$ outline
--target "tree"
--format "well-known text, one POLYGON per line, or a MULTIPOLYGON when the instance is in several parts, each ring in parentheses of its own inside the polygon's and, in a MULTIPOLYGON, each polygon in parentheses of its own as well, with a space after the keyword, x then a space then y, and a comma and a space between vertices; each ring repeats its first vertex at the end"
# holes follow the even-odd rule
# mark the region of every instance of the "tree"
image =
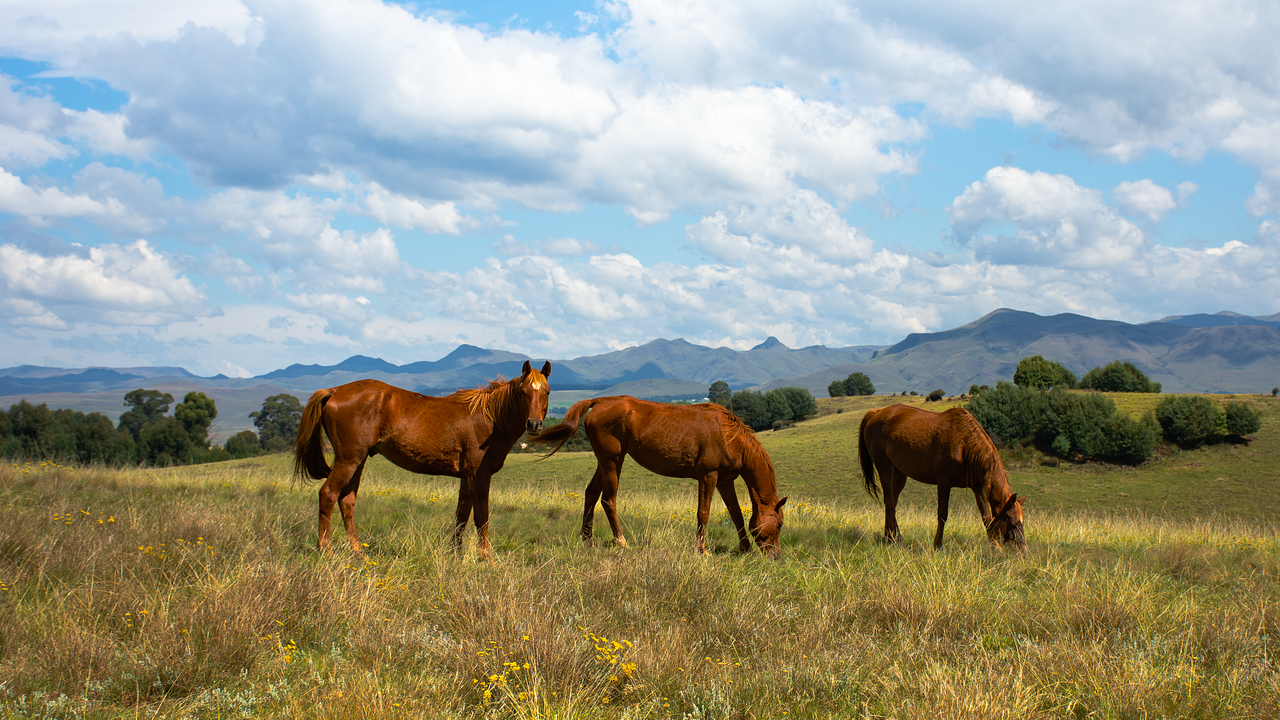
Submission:
POLYGON ((829 385, 827 389, 829 396, 833 398, 846 396, 845 381, 843 380, 834 380, 829 385))
POLYGON ((235 459, 254 456, 258 454, 260 447, 258 437, 253 431, 245 430, 229 438, 225 444, 225 450, 235 459))
POLYGON ((191 391, 185 396, 183 402, 175 406, 174 415, 188 433, 194 445, 201 448, 208 448, 208 431, 213 421, 217 416, 217 408, 214 400, 202 392, 191 391))
POLYGON ((135 440, 139 439, 142 428, 164 416, 168 412, 170 404, 175 401, 172 395, 158 391, 139 388, 126 394, 123 403, 131 408, 120 415, 119 428, 127 430, 135 440))
POLYGON ((1162 384, 1150 380, 1135 364, 1129 361, 1114 361, 1106 365, 1093 368, 1084 375, 1079 384, 1081 388, 1102 391, 1117 392, 1160 393, 1162 384))
POLYGON ((299 400, 294 396, 284 393, 267 397, 260 411, 255 411, 249 415, 258 429, 258 436, 261 446, 271 452, 280 452, 291 446, 295 440, 303 409, 299 400))
POLYGON ((851 396, 866 396, 875 394, 875 388, 869 377, 864 372, 853 372, 844 380, 845 394, 851 396))
POLYGON ((708 400, 723 407, 728 407, 731 402, 732 392, 728 384, 723 381, 716 381, 708 388, 708 400))
POLYGON ((149 465, 166 466, 187 464, 192 461, 195 448, 187 431, 177 419, 172 417, 162 417, 156 421, 149 423, 142 428, 138 441, 138 453, 141 460, 149 465))
POLYGON ((1059 363, 1048 360, 1039 354, 1021 358, 1013 376, 1013 383, 1020 387, 1039 389, 1059 387, 1072 388, 1076 386, 1077 380, 1075 374, 1059 363))
POLYGON ((779 389, 787 398, 792 411, 792 420, 799 421, 815 415, 819 412, 816 400, 807 389, 793 386, 789 386, 779 389))
POLYGON ((764 397, 758 393, 746 390, 733 393, 730 408, 747 426, 758 430, 770 427, 772 422, 764 397))
POLYGON ((934 402, 942 400, 945 396, 945 392, 941 389, 936 389, 930 392, 926 398, 926 402, 934 402))

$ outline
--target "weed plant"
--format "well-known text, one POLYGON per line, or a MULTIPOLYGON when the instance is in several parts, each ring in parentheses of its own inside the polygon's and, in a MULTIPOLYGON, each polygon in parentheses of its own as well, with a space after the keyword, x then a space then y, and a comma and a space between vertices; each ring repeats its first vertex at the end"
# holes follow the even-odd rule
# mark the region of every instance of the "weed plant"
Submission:
POLYGON ((371 458, 357 511, 366 553, 315 552, 315 489, 290 486, 285 455, 152 471, 0 465, 0 712, 11 717, 849 718, 1272 718, 1280 716, 1280 532, 1270 512, 1249 512, 1258 499, 1210 504, 1201 475, 1231 479, 1273 459, 1280 442, 1265 402, 1263 431, 1251 447, 1220 446, 1170 454, 1138 469, 1066 468, 1029 462, 1010 469, 1014 489, 1028 496, 1028 557, 989 547, 968 496, 956 491, 944 551, 931 550, 934 492, 911 480, 899 514, 906 540, 895 547, 879 542, 883 513, 862 491, 855 460, 859 405, 836 408, 788 429, 762 434, 789 500, 781 562, 735 553, 736 535, 724 509, 713 513, 709 558, 694 555, 694 483, 652 476, 630 462, 623 472, 618 506, 632 548, 586 547, 576 538, 592 455, 512 456, 493 486, 495 563, 477 563, 470 548, 459 558, 449 546, 456 480, 416 476, 371 458), (1152 506, 1138 498, 1145 483, 1184 501, 1152 506), (1091 495, 1100 483, 1120 487, 1135 499, 1091 495))

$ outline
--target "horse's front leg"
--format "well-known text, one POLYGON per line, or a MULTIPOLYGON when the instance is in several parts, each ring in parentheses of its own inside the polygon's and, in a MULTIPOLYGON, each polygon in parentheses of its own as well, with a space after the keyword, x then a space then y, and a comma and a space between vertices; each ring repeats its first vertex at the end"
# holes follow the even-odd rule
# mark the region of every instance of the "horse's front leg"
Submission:
POLYGON ((584 508, 580 536, 585 545, 593 545, 594 517, 595 510, 601 495, 603 487, 602 475, 603 471, 602 463, 598 463, 597 469, 588 485, 584 490, 584 508))
POLYGON ((728 512, 737 530, 739 538, 739 552, 746 553, 751 549, 750 537, 747 531, 739 502, 737 497, 735 484, 736 476, 730 475, 718 479, 717 487, 728 512))
POLYGON ((705 541, 706 532, 709 516, 711 500, 717 484, 717 474, 713 472, 699 480, 697 518, 696 551, 703 555, 709 555, 705 541))
POLYGON ((452 543, 456 553, 461 554, 462 550, 462 536, 472 511, 472 493, 471 488, 472 480, 464 475, 459 481, 458 501, 455 516, 455 526, 452 538, 452 543))
POLYGON ((491 474, 483 467, 472 482, 472 500, 474 519, 477 535, 477 560, 492 560, 492 550, 488 536, 490 511, 489 504, 489 497, 491 474))
POLYGON ((625 454, 615 459, 600 462, 601 503, 614 538, 614 543, 616 547, 624 548, 628 547, 617 513, 617 494, 621 469, 625 454))
POLYGON ((948 518, 949 510, 949 497, 951 489, 950 485, 940 481, 937 487, 938 504, 937 515, 937 527, 934 540, 934 546, 935 550, 940 550, 943 545, 944 528, 948 518))

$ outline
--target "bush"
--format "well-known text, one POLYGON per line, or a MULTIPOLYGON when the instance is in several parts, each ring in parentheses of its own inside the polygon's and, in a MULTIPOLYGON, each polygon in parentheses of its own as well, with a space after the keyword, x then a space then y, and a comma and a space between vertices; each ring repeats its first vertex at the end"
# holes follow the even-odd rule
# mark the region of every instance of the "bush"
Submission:
POLYGON ((1161 384, 1150 380, 1134 363, 1127 361, 1115 361, 1101 367, 1096 367, 1087 372, 1081 380, 1079 386, 1084 389, 1113 392, 1161 393, 1161 384))
POLYGON ((829 384, 827 389, 829 397, 833 398, 846 396, 845 384, 843 380, 834 380, 829 384))
POLYGON ((850 396, 863 396, 875 394, 875 388, 868 375, 862 372, 853 372, 842 381, 836 381, 842 383, 842 393, 840 388, 835 388, 835 382, 828 386, 828 391, 831 397, 850 396), (831 394, 833 389, 841 395, 831 394))
POLYGON ((994 390, 984 391, 970 401, 968 409, 990 435, 1008 444, 1031 444, 1044 452, 1065 458, 1073 456, 1131 464, 1141 463, 1152 454, 1159 436, 1159 426, 1151 414, 1138 421, 1117 411, 1114 402, 1101 394, 1072 392, 1060 389, 1047 393, 1001 381, 994 390))
POLYGON ((936 389, 930 392, 928 396, 926 397, 926 401, 930 402, 934 402, 942 400, 945 396, 945 392, 940 389, 936 389))
POLYGON ((1048 360, 1039 354, 1021 358, 1013 376, 1013 383, 1020 387, 1039 389, 1062 387, 1073 388, 1077 385, 1077 378, 1072 372, 1059 363, 1048 360))
POLYGON ((1226 411, 1204 396, 1173 395, 1163 398, 1155 409, 1155 415, 1166 439, 1180 447, 1189 448, 1196 447, 1223 437, 1227 434, 1226 411))
POLYGON ((1239 438, 1243 438, 1259 431, 1261 427, 1261 415, 1245 402, 1233 401, 1225 404, 1224 409, 1226 417, 1226 425, 1228 435, 1239 438))
POLYGON ((771 426, 772 422, 763 394, 746 390, 742 390, 732 394, 730 410, 749 427, 753 429, 764 429, 771 426))
POLYGON ((255 456, 259 453, 260 447, 258 436, 253 431, 245 430, 229 438, 223 446, 232 459, 237 459, 255 456))

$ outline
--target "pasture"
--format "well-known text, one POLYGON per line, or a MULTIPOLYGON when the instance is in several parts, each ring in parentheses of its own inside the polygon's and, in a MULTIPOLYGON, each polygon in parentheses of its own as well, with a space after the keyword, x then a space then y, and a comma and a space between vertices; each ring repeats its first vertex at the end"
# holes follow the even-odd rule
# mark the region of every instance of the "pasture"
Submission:
MULTIPOLYGON (((820 401, 821 415, 787 430, 759 434, 777 469, 779 492, 788 496, 781 562, 729 552, 738 543, 727 513, 716 499, 708 536, 711 558, 694 554, 695 481, 655 477, 628 460, 621 473, 618 510, 631 548, 613 549, 601 522, 592 549, 577 540, 583 490, 596 465, 591 454, 512 455, 491 486, 493 562, 478 562, 470 526, 461 559, 450 549, 457 481, 412 475, 376 457, 368 463, 356 513, 366 553, 316 553, 317 488, 292 486, 285 455, 166 470, 73 469, 49 465, 0 465, 0 712, 9 717, 598 718, 1272 718, 1280 716, 1280 428, 1280 401, 1248 397, 1264 414, 1262 431, 1251 444, 1163 454, 1140 468, 1074 466, 1024 451, 1005 451, 1012 488, 1026 499, 1027 557, 989 547, 969 491, 954 490, 944 551, 932 551, 935 489, 909 481, 898 511, 904 543, 882 545, 883 510, 864 492, 856 458, 856 430, 863 410, 900 400, 880 397, 820 401)), ((1118 405, 1136 413, 1159 398, 1123 396, 1118 405)))

